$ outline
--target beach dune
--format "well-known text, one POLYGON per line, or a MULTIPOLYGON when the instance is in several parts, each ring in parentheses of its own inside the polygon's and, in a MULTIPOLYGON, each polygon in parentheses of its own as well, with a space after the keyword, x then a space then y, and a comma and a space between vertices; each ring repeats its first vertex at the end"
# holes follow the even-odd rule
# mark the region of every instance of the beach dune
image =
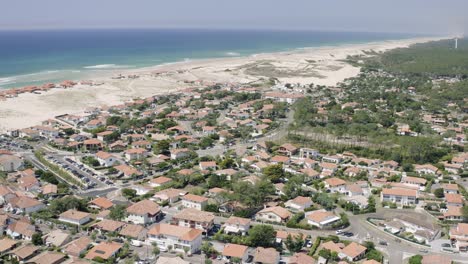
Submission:
POLYGON ((80 84, 70 89, 53 89, 39 94, 25 93, 0 102, 0 131, 5 132, 9 130, 29 127, 38 124, 42 121, 55 116, 65 114, 81 114, 89 107, 117 105, 136 98, 142 98, 154 95, 175 92, 191 87, 196 87, 200 80, 205 82, 232 83, 248 84, 262 79, 275 78, 283 83, 333 85, 357 74, 361 70, 342 61, 349 55, 358 55, 370 50, 378 52, 401 47, 406 47, 412 44, 436 40, 432 38, 411 39, 358 44, 309 48, 286 52, 258 54, 246 57, 237 57, 188 61, 132 70, 122 70, 121 74, 140 76, 135 78, 114 79, 109 77, 96 78, 95 81, 102 84, 97 86, 84 85, 80 84))

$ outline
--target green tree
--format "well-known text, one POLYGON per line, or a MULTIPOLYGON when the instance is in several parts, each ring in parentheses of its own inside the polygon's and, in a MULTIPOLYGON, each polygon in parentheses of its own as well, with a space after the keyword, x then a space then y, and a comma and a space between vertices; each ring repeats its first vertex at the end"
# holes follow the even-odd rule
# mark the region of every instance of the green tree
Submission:
POLYGON ((275 165, 271 165, 263 169, 262 172, 268 179, 275 183, 280 181, 281 179, 285 177, 285 172, 283 169, 283 165, 281 164, 277 164, 275 165))
POLYGON ((250 229, 248 237, 248 241, 250 246, 255 247, 269 247, 273 245, 276 237, 276 232, 272 226, 270 225, 255 225, 250 229))
POLYGON ((130 200, 131 199, 135 198, 136 196, 136 190, 134 190, 129 188, 125 188, 121 190, 122 195, 126 198, 130 200))
POLYGON ((32 235, 32 241, 33 245, 39 246, 37 245, 43 245, 42 234, 43 233, 37 232, 32 235))
POLYGON ((409 264, 421 264, 422 262, 422 256, 420 255, 415 255, 411 257, 410 256, 408 263, 409 264))
POLYGON ((434 190, 434 195, 438 198, 443 198, 444 196, 444 192, 443 188, 438 188, 434 190))
POLYGON ((111 209, 109 214, 109 218, 113 220, 122 220, 126 215, 126 206, 122 205, 116 205, 112 208, 111 209))
POLYGON ((376 212, 376 202, 374 197, 373 196, 369 196, 368 201, 368 203, 367 212, 371 213, 376 212))
POLYGON ((293 238, 291 235, 292 234, 289 234, 286 239, 285 243, 286 247, 289 251, 293 253, 301 251, 302 247, 303 247, 304 243, 303 235, 301 234, 293 238))

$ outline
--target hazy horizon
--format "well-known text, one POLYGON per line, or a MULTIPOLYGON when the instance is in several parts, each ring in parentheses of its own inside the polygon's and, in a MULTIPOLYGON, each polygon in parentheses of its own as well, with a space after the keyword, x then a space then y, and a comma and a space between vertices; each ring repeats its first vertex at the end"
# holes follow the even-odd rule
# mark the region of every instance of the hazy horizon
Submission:
POLYGON ((350 1, 342 0, 317 1, 299 0, 288 1, 270 0, 223 2, 212 0, 187 1, 175 0, 170 2, 145 0, 134 2, 122 0, 102 0, 98 1, 86 0, 75 2, 56 0, 45 0, 39 1, 27 0, 22 2, 14 1, 4 3, 0 13, 0 30, 46 30, 69 29, 182 29, 245 30, 282 30, 359 32, 404 33, 447 35, 462 34, 466 33, 468 28, 468 19, 465 13, 468 8, 468 1, 458 0, 439 1, 435 0, 418 0, 410 1, 398 0, 385 2, 369 0, 350 1))

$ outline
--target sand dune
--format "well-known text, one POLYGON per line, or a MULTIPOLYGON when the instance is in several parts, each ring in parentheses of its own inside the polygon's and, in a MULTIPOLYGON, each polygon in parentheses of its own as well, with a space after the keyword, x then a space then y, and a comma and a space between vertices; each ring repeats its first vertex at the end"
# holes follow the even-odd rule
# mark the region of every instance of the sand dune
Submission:
POLYGON ((190 87, 185 81, 192 81, 201 80, 209 82, 226 82, 247 83, 258 80, 273 77, 284 83, 291 83, 333 85, 347 78, 354 76, 359 73, 359 69, 341 61, 349 55, 363 54, 363 51, 383 51, 426 41, 435 40, 427 38, 388 41, 363 44, 308 48, 290 52, 258 54, 246 57, 238 57, 190 61, 163 65, 121 72, 124 74, 137 74, 141 77, 137 79, 124 79, 118 80, 105 77, 96 80, 104 84, 97 86, 79 85, 71 89, 55 89, 39 94, 21 94, 17 97, 0 102, 0 131, 29 127, 38 124, 42 121, 57 115, 81 113, 87 108, 93 106, 121 104, 134 98, 141 98, 164 93, 172 92, 190 87), (153 72, 166 72, 157 76, 153 72))

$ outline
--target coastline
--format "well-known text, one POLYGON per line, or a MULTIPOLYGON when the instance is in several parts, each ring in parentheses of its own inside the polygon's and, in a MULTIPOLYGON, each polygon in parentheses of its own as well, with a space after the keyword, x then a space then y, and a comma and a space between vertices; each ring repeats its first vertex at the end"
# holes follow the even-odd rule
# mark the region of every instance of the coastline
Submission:
POLYGON ((341 61, 349 55, 356 55, 371 50, 381 52, 396 48, 406 47, 412 44, 438 40, 443 38, 412 38, 414 39, 390 40, 357 44, 342 44, 329 46, 309 47, 287 51, 272 53, 262 53, 241 57, 228 57, 182 61, 135 69, 118 70, 112 71, 115 77, 117 73, 127 76, 136 74, 139 78, 112 79, 108 75, 91 80, 102 84, 98 86, 79 84, 72 88, 56 88, 35 94, 36 93, 23 93, 15 97, 0 101, 0 132, 28 127, 38 124, 42 121, 55 116, 65 114, 80 114, 90 107, 119 105, 133 99, 176 92, 189 88, 194 88, 207 85, 201 82, 212 83, 218 82, 247 84, 261 79, 276 78, 282 83, 291 83, 333 85, 346 79, 357 75, 360 69, 341 61))

